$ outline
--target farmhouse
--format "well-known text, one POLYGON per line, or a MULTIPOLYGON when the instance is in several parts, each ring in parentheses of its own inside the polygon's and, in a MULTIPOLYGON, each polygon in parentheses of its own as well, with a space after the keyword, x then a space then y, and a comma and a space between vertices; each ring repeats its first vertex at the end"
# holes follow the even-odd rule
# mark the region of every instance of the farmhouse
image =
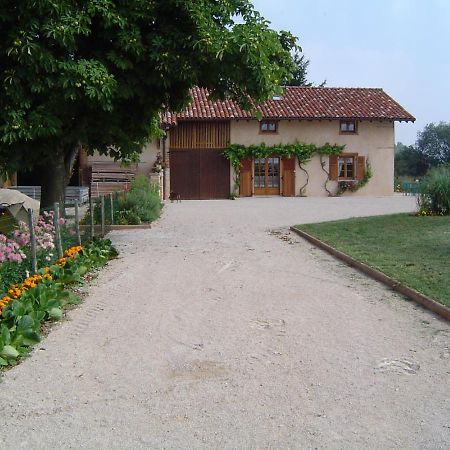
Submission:
MULTIPOLYGON (((186 110, 179 113, 165 113, 161 123, 166 132, 165 139, 150 144, 145 148, 135 172, 147 174, 161 170, 160 178, 166 199, 171 191, 179 194, 182 199, 213 199, 228 198, 233 192, 241 196, 326 196, 347 190, 349 195, 392 195, 394 175, 394 121, 415 121, 414 117, 382 90, 377 88, 333 88, 285 87, 282 94, 257 107, 259 113, 242 110, 234 101, 210 101, 207 89, 195 88, 191 91, 192 101, 186 110), (223 154, 230 144, 240 144, 244 146, 281 146, 294 143, 311 145, 318 149, 306 162, 293 155, 259 152, 241 160, 239 168, 233 166, 223 154), (320 148, 326 144, 342 147, 340 154, 320 154, 320 148)), ((93 173, 93 177, 80 176, 81 185, 91 183, 92 191, 102 193, 102 180, 106 190, 111 189, 114 181, 127 181, 134 169, 113 168, 110 158, 97 156, 89 157, 80 156, 79 174, 93 173), (102 175, 102 171, 112 178, 108 180, 102 175)), ((154 173, 153 177, 157 180, 159 175, 154 173)))

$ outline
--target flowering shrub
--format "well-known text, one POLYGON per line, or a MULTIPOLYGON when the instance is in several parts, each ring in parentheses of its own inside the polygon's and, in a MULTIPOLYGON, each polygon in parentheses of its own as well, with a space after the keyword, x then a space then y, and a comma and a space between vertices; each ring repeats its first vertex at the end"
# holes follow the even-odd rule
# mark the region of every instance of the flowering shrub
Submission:
MULTIPOLYGON (((12 284, 25 277, 26 271, 31 269, 31 262, 29 257, 30 231, 28 225, 23 222, 19 222, 17 227, 8 238, 5 234, 0 234, 0 293, 4 292, 12 284)), ((48 212, 44 212, 38 219, 34 227, 34 231, 36 238, 36 246, 38 263, 40 266, 47 265, 53 261, 55 257, 54 252, 55 245, 54 238, 53 211, 48 212)), ((60 223, 64 224, 65 220, 61 218, 60 223)))
MULTIPOLYGON (((55 231, 53 221, 54 214, 52 210, 48 212, 44 212, 38 219, 34 227, 34 231, 36 240, 37 251, 52 251, 55 247, 54 239, 55 231)), ((21 247, 30 243, 30 234, 28 225, 23 222, 19 222, 19 226, 13 233, 13 238, 21 247)), ((60 224, 65 224, 65 219, 60 219, 60 224)))
POLYGON ((64 252, 64 257, 58 260, 56 264, 43 268, 36 274, 26 277, 23 282, 10 286, 7 293, 0 300, 0 366, 14 364, 19 357, 27 354, 30 347, 40 340, 39 332, 42 322, 48 320, 58 320, 62 318, 64 307, 69 304, 79 303, 79 299, 70 291, 65 289, 64 285, 80 281, 82 276, 90 269, 103 265, 112 257, 117 255, 109 240, 95 240, 85 247, 77 246, 71 247, 64 252))
POLYGON ((352 180, 338 181, 338 188, 336 194, 338 196, 342 195, 345 191, 355 192, 366 185, 369 182, 373 175, 371 165, 366 161, 366 166, 363 178, 359 180, 352 180))
MULTIPOLYGON (((5 306, 6 306, 13 300, 19 300, 22 294, 30 289, 37 287, 37 285, 46 280, 52 280, 52 276, 49 272, 51 268, 46 267, 40 271, 44 274, 36 274, 28 277, 23 281, 25 282, 12 285, 9 289, 7 295, 0 299, 0 316, 5 306)), ((56 261, 56 266, 64 266, 68 259, 77 257, 83 248, 80 246, 75 246, 65 250, 65 257, 61 258, 56 261)))
POLYGON ((46 267, 44 271, 43 275, 37 274, 30 276, 25 279, 23 283, 12 285, 8 291, 8 295, 7 295, 0 299, 0 315, 5 307, 14 300, 19 300, 23 293, 24 293, 31 289, 37 287, 37 285, 46 280, 52 280, 52 276, 48 273, 50 268, 46 267))
POLYGON ((25 253, 23 252, 22 247, 27 244, 21 245, 22 239, 18 242, 12 239, 8 239, 4 234, 0 234, 0 263, 7 261, 18 263, 21 263, 26 257, 25 253))
POLYGON ((353 192, 357 190, 357 186, 358 182, 355 180, 351 180, 347 181, 339 181, 338 184, 338 189, 343 192, 348 191, 349 191, 353 192))

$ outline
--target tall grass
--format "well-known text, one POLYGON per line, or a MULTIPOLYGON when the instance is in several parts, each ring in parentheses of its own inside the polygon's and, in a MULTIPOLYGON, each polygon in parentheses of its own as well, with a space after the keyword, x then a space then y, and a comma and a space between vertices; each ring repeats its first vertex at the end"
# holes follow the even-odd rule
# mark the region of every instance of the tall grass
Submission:
POLYGON ((420 193, 418 199, 420 211, 433 214, 446 215, 450 215, 450 165, 445 165, 430 170, 420 184, 420 193))

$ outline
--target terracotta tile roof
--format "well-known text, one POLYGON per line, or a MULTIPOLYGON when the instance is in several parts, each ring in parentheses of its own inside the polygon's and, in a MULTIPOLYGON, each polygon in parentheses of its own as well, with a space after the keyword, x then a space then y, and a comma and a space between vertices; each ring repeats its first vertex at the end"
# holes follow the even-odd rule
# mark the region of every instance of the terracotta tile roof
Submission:
MULTIPOLYGON (((275 100, 271 99, 262 104, 258 108, 263 118, 270 119, 364 119, 368 120, 375 119, 398 121, 415 121, 414 117, 403 108, 380 88, 334 88, 286 87, 281 99, 275 100)), ((174 126, 178 120, 203 120, 238 119, 254 119, 255 115, 250 112, 242 110, 237 103, 230 100, 220 101, 209 101, 207 89, 195 87, 191 91, 192 101, 186 110, 178 113, 166 113, 163 118, 163 123, 174 126)))

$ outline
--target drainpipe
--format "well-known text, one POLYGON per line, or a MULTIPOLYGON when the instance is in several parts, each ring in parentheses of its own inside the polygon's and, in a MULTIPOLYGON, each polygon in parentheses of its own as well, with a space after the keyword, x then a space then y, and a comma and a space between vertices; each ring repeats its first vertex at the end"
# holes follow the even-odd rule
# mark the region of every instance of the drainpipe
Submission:
POLYGON ((163 170, 163 200, 167 199, 166 198, 166 147, 167 131, 165 128, 164 132, 164 136, 162 139, 162 150, 163 170))

